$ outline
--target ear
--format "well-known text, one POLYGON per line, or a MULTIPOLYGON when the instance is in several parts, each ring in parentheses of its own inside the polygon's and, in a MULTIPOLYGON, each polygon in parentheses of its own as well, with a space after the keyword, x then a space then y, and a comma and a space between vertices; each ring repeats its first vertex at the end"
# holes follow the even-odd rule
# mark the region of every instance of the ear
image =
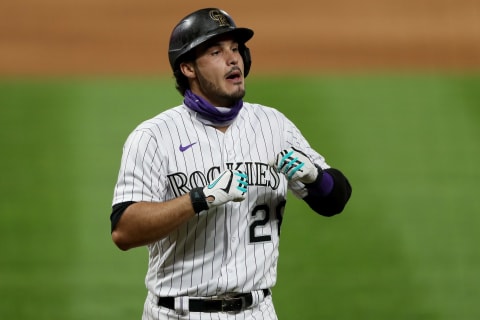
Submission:
POLYGON ((179 67, 181 71, 187 78, 192 79, 196 77, 195 70, 194 66, 192 62, 182 62, 179 67))

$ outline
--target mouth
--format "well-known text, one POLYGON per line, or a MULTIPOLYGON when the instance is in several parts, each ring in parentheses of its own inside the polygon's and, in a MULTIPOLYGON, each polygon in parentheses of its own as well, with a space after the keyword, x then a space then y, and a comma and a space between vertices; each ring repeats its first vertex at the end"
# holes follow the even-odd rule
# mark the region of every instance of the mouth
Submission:
POLYGON ((227 74, 225 78, 228 80, 233 80, 231 81, 237 82, 242 80, 242 73, 240 69, 236 68, 234 68, 228 73, 227 74))

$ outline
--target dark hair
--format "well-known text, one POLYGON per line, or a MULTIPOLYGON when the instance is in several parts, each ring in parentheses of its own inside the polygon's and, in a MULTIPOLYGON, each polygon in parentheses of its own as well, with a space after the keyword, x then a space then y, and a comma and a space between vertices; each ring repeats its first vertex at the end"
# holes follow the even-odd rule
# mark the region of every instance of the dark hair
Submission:
POLYGON ((190 89, 190 86, 188 78, 183 74, 180 68, 180 64, 184 62, 194 62, 196 58, 196 50, 191 50, 191 51, 187 53, 178 60, 175 66, 174 70, 173 75, 176 81, 175 86, 182 96, 184 96, 187 89, 190 89))
POLYGON ((187 89, 191 89, 190 88, 189 82, 187 78, 178 67, 174 72, 173 74, 175 78, 176 82, 175 84, 175 88, 179 91, 182 96, 184 96, 187 89))

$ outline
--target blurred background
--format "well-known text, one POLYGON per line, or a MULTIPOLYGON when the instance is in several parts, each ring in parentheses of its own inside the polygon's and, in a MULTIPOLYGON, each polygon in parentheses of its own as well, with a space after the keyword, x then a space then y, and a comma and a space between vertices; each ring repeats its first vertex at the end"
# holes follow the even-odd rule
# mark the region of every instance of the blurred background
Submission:
POLYGON ((255 51, 255 72, 281 73, 296 71, 316 73, 321 70, 345 70, 375 68, 389 69, 394 68, 469 69, 480 65, 480 5, 477 0, 366 0, 361 2, 349 0, 327 1, 300 0, 293 3, 274 1, 205 1, 101 0, 44 0, 5 0, 0 5, 0 73, 4 75, 59 74, 170 74, 166 56, 170 32, 180 19, 197 8, 219 6, 234 16, 237 25, 250 27, 257 32, 250 45, 255 51))
POLYGON ((352 182, 354 194, 343 215, 329 219, 317 216, 290 194, 283 223, 278 282, 272 292, 279 319, 480 319, 480 309, 479 194, 480 128, 480 2, 476 0, 353 0, 277 2, 261 1, 45 0, 7 0, 0 2, 0 171, 0 319, 140 319, 145 295, 144 276, 148 265, 145 247, 122 252, 111 243, 109 215, 122 146, 128 134, 139 123, 182 101, 175 89, 167 57, 169 35, 175 24, 187 14, 202 7, 220 7, 232 15, 237 25, 252 28, 256 34, 249 44, 254 64, 247 80, 247 100, 278 108, 295 122, 316 150, 323 154, 331 165, 342 169, 352 182))

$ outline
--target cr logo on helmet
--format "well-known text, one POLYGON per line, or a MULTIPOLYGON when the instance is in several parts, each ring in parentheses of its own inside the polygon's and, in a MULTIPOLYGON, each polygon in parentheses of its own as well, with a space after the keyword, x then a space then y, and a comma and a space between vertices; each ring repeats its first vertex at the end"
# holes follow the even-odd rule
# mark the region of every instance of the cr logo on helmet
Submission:
POLYGON ((212 20, 217 21, 220 27, 225 26, 230 26, 230 23, 229 23, 227 18, 218 10, 211 10, 209 14, 212 19, 212 20))

